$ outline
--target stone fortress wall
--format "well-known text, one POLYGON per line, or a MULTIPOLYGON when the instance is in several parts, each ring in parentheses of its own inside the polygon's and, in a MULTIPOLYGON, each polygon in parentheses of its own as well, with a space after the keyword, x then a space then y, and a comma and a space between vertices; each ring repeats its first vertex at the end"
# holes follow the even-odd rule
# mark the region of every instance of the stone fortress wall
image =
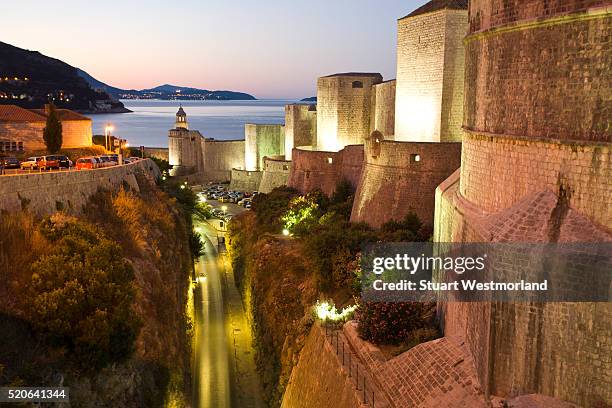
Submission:
POLYGON ((245 140, 217 140, 210 138, 205 138, 203 145, 203 164, 201 181, 206 182, 229 182, 231 178, 232 169, 245 169, 245 140))
POLYGON ((62 133, 63 141, 62 148, 77 148, 85 146, 92 146, 92 124, 91 120, 62 120, 62 133))
POLYGON ((0 122, 0 140, 12 142, 22 142, 25 150, 27 151, 34 150, 41 150, 46 148, 42 136, 45 125, 44 120, 39 122, 0 122))
POLYGON ((283 125, 261 124, 245 124, 245 151, 244 153, 246 170, 263 170, 263 157, 270 156, 285 155, 285 128, 283 125))
MULTIPOLYGON (((461 169, 440 185, 437 192, 434 240, 444 242, 612 242, 612 211, 610 207, 611 151, 610 112, 605 103, 611 87, 612 50, 609 46, 612 24, 609 2, 558 0, 548 2, 532 1, 471 0, 469 14, 470 33, 466 39, 466 88, 463 147, 461 169)), ((544 394, 586 406, 612 403, 612 380, 608 374, 612 369, 607 343, 612 325, 612 308, 609 303, 552 303, 538 304, 518 303, 440 304, 445 336, 463 336, 474 358, 481 384, 488 395, 544 394)))
POLYGON ((203 166, 203 149, 204 139, 199 131, 191 130, 182 127, 178 127, 169 131, 168 137, 169 151, 169 163, 172 167, 171 174, 179 176, 191 173, 201 173, 203 166))
POLYGON ((376 119, 394 106, 394 132, 389 129, 389 122, 372 133, 367 142, 364 170, 355 195, 351 220, 357 222, 365 222, 377 228, 388 220, 400 220, 410 212, 416 213, 424 224, 432 226, 434 216, 436 187, 460 166, 461 148, 461 117, 463 110, 463 62, 462 41, 467 31, 467 7, 460 2, 456 2, 451 6, 439 8, 424 6, 398 21, 397 66, 397 81, 375 85, 376 105, 374 109, 376 119), (393 87, 395 96, 390 95, 393 87))
POLYGON ((331 152, 315 150, 310 150, 303 148, 294 148, 292 155, 293 159, 288 179, 288 186, 295 188, 302 193, 306 193, 318 189, 328 195, 333 194, 338 183, 344 179, 348 180, 355 188, 361 176, 363 164, 363 145, 350 145, 337 152, 331 152))
POLYGON ((365 151, 365 162, 362 175, 358 185, 351 215, 351 222, 365 222, 377 228, 389 220, 401 220, 410 212, 414 212, 424 224, 433 225, 436 187, 460 166, 461 143, 401 142, 373 138, 367 141, 365 151))
POLYGON ((370 120, 370 134, 375 131, 379 131, 387 139, 393 139, 395 128, 395 106, 396 84, 396 80, 389 80, 373 86, 371 103, 372 109, 370 120))
POLYGON ((48 215, 58 210, 63 210, 73 214, 79 214, 91 196, 101 189, 115 191, 125 186, 138 190, 139 188, 137 175, 139 174, 151 180, 157 180, 160 176, 160 171, 153 161, 149 159, 144 159, 130 164, 92 170, 52 172, 7 175, 3 176, 0 185, 0 211, 15 212, 25 209, 39 216, 48 215))
POLYGON ((316 146, 317 142, 317 114, 316 105, 296 104, 290 104, 285 106, 285 160, 291 160, 291 155, 293 147, 312 146, 316 146))
POLYGON ((286 186, 288 182, 289 175, 292 162, 280 156, 278 157, 264 157, 264 166, 262 174, 261 182, 257 190, 263 193, 268 193, 277 187, 286 186))
MULTIPOLYGON (((398 21, 397 66, 397 76, 395 110, 395 140, 422 142, 461 142, 461 129, 463 110, 463 99, 464 53, 462 41, 467 31, 467 6, 460 6, 429 10, 421 8, 398 21)), ((459 4, 468 2, 455 2, 459 4)))
POLYGON ((247 192, 259 191, 259 187, 263 176, 263 171, 255 171, 245 170, 234 168, 231 171, 230 189, 233 190, 247 192))
POLYGON ((326 151, 338 151, 348 145, 362 144, 369 135, 372 91, 372 85, 382 82, 382 76, 377 73, 342 73, 319 78, 317 82, 317 150, 326 151))

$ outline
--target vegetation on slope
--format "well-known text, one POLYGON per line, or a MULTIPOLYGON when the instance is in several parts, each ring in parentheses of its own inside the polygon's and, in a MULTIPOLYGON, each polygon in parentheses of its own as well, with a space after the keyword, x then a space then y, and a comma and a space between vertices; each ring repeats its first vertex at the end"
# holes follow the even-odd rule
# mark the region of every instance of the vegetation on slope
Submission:
POLYGON ((192 268, 187 217, 177 199, 144 180, 139 180, 140 192, 124 190, 117 193, 101 192, 92 198, 82 216, 74 217, 59 213, 40 221, 27 212, 0 215, 0 279, 8 284, 0 286, 0 319, 3 329, 0 334, 0 384, 14 384, 55 386, 61 383, 71 388, 71 403, 76 406, 146 407, 183 406, 189 399, 189 320, 185 313, 189 278, 192 268))
MULTIPOLYGON (((411 214, 401 221, 387 223, 378 231, 364 224, 349 222, 353 193, 350 183, 345 181, 338 184, 334 194, 329 198, 319 191, 303 195, 290 188, 278 188, 267 194, 258 195, 253 201, 252 211, 235 218, 230 223, 228 245, 234 271, 254 327, 258 350, 257 362, 269 404, 274 407, 280 404, 283 392, 312 322, 312 310, 318 300, 327 300, 340 307, 358 302, 360 290, 359 254, 363 244, 386 241, 426 241, 432 233, 425 229, 415 215, 411 214)), ((362 303, 357 316, 363 337, 374 342, 405 345, 427 340, 437 335, 436 330, 428 331, 433 325, 430 305, 421 307, 415 304, 362 303), (398 312, 411 312, 410 318, 397 319, 398 312), (395 324, 382 325, 387 318, 395 324)))

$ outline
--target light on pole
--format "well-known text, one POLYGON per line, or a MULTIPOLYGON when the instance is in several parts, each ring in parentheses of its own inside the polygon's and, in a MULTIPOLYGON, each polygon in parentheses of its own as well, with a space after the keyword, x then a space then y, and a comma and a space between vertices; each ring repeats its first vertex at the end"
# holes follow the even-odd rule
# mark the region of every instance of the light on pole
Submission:
POLYGON ((228 209, 228 207, 224 205, 224 206, 221 207, 222 211, 223 211, 224 217, 225 217, 227 209, 228 209))
POLYGON ((108 152, 109 148, 110 138, 110 134, 114 129, 114 127, 109 123, 108 123, 105 128, 105 139, 106 149, 108 152))

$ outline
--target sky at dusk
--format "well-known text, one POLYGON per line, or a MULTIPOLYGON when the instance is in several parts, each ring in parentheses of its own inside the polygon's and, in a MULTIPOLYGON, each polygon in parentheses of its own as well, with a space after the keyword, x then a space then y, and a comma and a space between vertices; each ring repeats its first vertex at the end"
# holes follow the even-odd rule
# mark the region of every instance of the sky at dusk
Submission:
POLYGON ((166 83, 210 89, 227 89, 248 92, 259 98, 300 98, 315 95, 317 76, 348 71, 364 71, 381 72, 386 80, 395 77, 396 20, 423 4, 427 0, 325 0, 293 1, 289 0, 233 1, 192 0, 172 1, 144 0, 102 1, 62 0, 51 2, 39 0, 21 0, 3 8, 0 41, 55 57, 82 69, 109 85, 129 89, 143 89, 166 83))

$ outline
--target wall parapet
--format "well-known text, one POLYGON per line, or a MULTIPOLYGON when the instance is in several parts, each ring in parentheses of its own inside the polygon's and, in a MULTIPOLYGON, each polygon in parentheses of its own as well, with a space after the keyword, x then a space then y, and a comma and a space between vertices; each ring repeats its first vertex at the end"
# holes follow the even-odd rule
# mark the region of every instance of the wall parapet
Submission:
POLYGON ((59 210, 63 210, 70 213, 79 214, 89 198, 101 189, 115 191, 126 185, 135 190, 139 190, 137 175, 142 175, 152 181, 160 177, 160 172, 156 164, 151 159, 144 159, 126 165, 90 170, 20 174, 0 176, 0 211, 15 212, 25 209, 39 216, 47 215, 59 210))

